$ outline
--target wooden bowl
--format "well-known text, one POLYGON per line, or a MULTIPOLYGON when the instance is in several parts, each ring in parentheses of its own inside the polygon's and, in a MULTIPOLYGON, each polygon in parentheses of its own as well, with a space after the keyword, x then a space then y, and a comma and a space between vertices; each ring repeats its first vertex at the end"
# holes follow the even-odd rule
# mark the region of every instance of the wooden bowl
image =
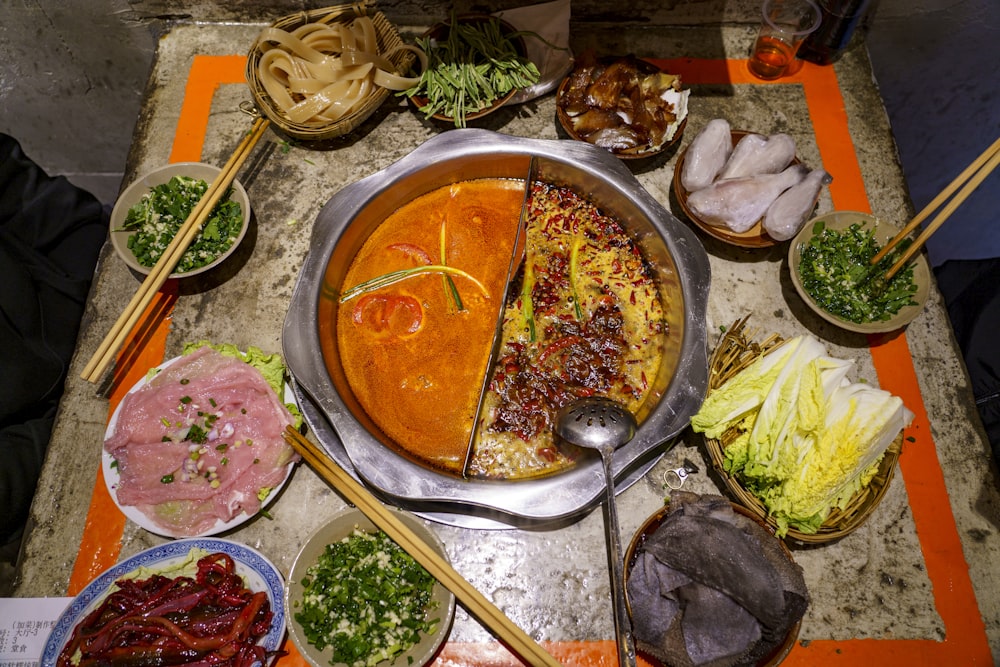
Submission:
MULTIPOLYGON (((659 529, 667 517, 670 511, 669 505, 665 505, 645 519, 631 539, 624 556, 625 578, 627 582, 640 550, 647 540, 651 536, 659 529)), ((801 626, 801 619, 791 627, 781 643, 769 654, 757 663, 756 667, 774 667, 783 661, 794 647, 797 640, 801 626)), ((770 535, 774 537, 774 529, 756 514, 750 510, 736 503, 731 503, 734 512, 751 519, 759 525, 770 535)), ((773 538, 779 542, 782 551, 790 560, 794 560, 790 551, 785 543, 776 537, 773 538)), ((643 654, 644 658, 652 664, 662 667, 660 662, 651 656, 643 654)))
MULTIPOLYGON (((351 132, 371 116, 391 94, 389 89, 376 85, 361 105, 351 113, 333 122, 294 122, 289 120, 263 87, 258 71, 258 66, 265 50, 256 40, 249 52, 245 72, 245 77, 257 109, 279 129, 292 138, 307 141, 317 141, 331 139, 351 132)), ((406 74, 416 58, 410 50, 399 49, 404 43, 397 30, 381 12, 368 12, 362 2, 318 9, 304 11, 282 17, 274 21, 270 26, 290 32, 301 26, 311 23, 334 23, 349 24, 360 16, 370 16, 375 29, 378 53, 386 57, 399 74, 406 74)))
MULTIPOLYGON (((471 25, 482 25, 495 20, 498 24, 502 34, 507 36, 514 35, 511 40, 519 57, 527 58, 527 47, 522 37, 518 36, 516 28, 507 21, 488 14, 463 14, 456 17, 456 21, 460 24, 471 25)), ((501 108, 517 94, 518 89, 514 88, 496 99, 488 106, 476 111, 466 114, 465 119, 466 123, 479 120, 501 108)), ((438 42, 448 39, 452 23, 449 21, 435 23, 422 36, 438 42)), ((422 109, 428 105, 428 97, 421 95, 413 95, 408 98, 415 109, 423 113, 422 109)), ((436 113, 430 116, 433 120, 446 124, 455 125, 455 117, 440 113, 436 113)))
POLYGON ((872 229, 874 239, 883 246, 899 232, 900 228, 866 213, 850 211, 836 211, 818 216, 807 222, 790 243, 788 259, 791 278, 796 290, 809 308, 825 320, 848 331, 867 334, 884 333, 901 329, 921 313, 928 298, 931 280, 930 270, 926 259, 922 253, 917 254, 909 261, 914 265, 913 278, 917 288, 912 298, 915 305, 905 306, 889 319, 875 322, 858 323, 847 320, 827 311, 816 302, 803 285, 800 271, 802 250, 814 233, 815 225, 822 220, 826 229, 843 231, 855 224, 860 224, 863 229, 872 229))
MULTIPOLYGON (((688 148, 685 148, 679 156, 674 169, 673 184, 674 191, 678 201, 687 218, 708 235, 731 245, 751 249, 772 247, 781 242, 774 239, 767 234, 763 227, 763 219, 757 221, 751 228, 744 232, 734 232, 726 227, 709 224, 698 217, 688 206, 687 201, 690 194, 681 183, 681 176, 683 169, 684 161, 688 148)), ((734 129, 731 133, 734 147, 744 136, 753 132, 734 129)), ((796 155, 791 164, 800 164, 801 160, 796 155)))
MULTIPOLYGON (((687 123, 686 103, 681 113, 681 119, 672 137, 659 146, 650 147, 644 150, 630 151, 608 150, 614 155, 624 160, 632 160, 649 158, 662 153, 677 145, 681 139, 687 123)), ((580 134, 574 125, 573 118, 565 109, 564 101, 573 78, 572 70, 562 81, 557 89, 556 100, 556 111, 557 119, 563 129, 572 139, 589 143, 588 139, 580 134)), ((640 73, 646 75, 654 74, 664 71, 646 60, 636 59, 640 73)), ((608 65, 620 59, 613 57, 603 57, 599 59, 600 64, 608 65)))

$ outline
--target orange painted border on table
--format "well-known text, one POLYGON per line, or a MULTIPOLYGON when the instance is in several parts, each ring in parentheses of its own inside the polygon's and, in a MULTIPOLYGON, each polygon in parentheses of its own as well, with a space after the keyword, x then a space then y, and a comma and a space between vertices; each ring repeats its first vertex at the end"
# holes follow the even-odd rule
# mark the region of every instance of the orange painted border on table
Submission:
MULTIPOLYGON (((200 161, 214 92, 224 83, 239 83, 244 81, 245 56, 204 57, 195 55, 191 67, 169 162, 200 161)), ((176 281, 167 280, 123 345, 117 358, 113 373, 108 418, 112 415, 122 397, 149 369, 163 362, 170 315, 177 297, 176 281)), ((99 469, 86 519, 82 540, 69 582, 67 595, 76 595, 94 578, 117 563, 126 519, 118 509, 106 488, 103 471, 99 469)))
MULTIPOLYGON (((796 646, 784 662, 789 665, 883 664, 887 665, 992 664, 991 653, 952 511, 905 333, 869 337, 870 348, 881 386, 900 397, 916 415, 899 461, 938 614, 944 623, 945 639, 899 639, 813 640, 796 646)), ((797 85, 802 88, 824 167, 836 176, 829 187, 836 208, 871 212, 848 126, 848 118, 834 69, 805 63, 797 72, 777 81, 764 83, 750 75, 745 60, 673 59, 654 61, 681 76, 687 85, 720 84, 797 85)), ((192 63, 170 161, 199 160, 215 90, 222 84, 243 83, 244 56, 195 56, 192 63)), ((72 595, 117 561, 125 521, 112 502, 99 473, 68 593, 72 595)), ((478 667, 504 667, 521 664, 499 644, 447 643, 433 664, 439 667, 474 665, 478 667)), ((614 641, 545 642, 545 647, 562 663, 584 667, 617 664, 614 641)), ((140 375, 163 360, 169 316, 176 294, 163 293, 154 319, 160 326, 129 365, 140 375)), ((290 642, 285 642, 290 654, 280 660, 281 667, 295 667, 306 664, 290 642)), ((127 372, 116 385, 124 392, 134 381, 127 372)), ((109 417, 122 394, 113 391, 109 408, 109 417)))

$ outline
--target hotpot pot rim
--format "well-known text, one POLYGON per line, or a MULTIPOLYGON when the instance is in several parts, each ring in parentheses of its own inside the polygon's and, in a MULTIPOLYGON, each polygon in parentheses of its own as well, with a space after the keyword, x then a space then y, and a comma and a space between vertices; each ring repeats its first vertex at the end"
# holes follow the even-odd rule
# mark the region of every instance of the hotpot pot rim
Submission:
MULTIPOLYGON (((313 230, 311 244, 293 292, 282 335, 283 355, 297 387, 308 397, 336 434, 357 474, 381 494, 419 512, 420 507, 443 507, 530 522, 548 522, 572 518, 590 509, 603 498, 604 484, 598 460, 585 462, 562 474, 535 479, 512 481, 465 479, 436 472, 397 454, 373 436, 340 395, 326 369, 320 344, 317 308, 325 272, 338 243, 356 216, 399 180, 432 166, 445 164, 450 160, 490 159, 502 155, 536 156, 562 164, 608 183, 643 212, 658 233, 674 264, 684 303, 683 332, 675 374, 658 403, 643 420, 633 439, 616 452, 612 469, 621 490, 636 479, 637 466, 651 467, 673 439, 685 428, 705 397, 708 380, 706 315, 710 270, 707 254, 695 234, 660 205, 621 162, 607 152, 582 142, 523 138, 477 129, 460 129, 438 134, 393 164, 338 191, 320 211, 313 230)), ((313 427, 318 437, 329 429, 313 427)))

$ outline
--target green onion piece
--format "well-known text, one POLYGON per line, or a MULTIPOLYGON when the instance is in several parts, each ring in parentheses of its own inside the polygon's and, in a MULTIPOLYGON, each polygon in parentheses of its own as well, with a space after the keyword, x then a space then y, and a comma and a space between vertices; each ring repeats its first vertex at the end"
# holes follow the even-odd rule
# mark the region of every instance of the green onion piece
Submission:
POLYGON ((465 278, 474 283, 488 299, 489 293, 479 280, 461 269, 442 265, 423 265, 390 272, 365 281, 343 292, 338 300, 343 303, 363 294, 372 292, 416 276, 428 273, 442 273, 465 278))
POLYGON ((579 252, 582 240, 579 236, 575 236, 571 250, 569 272, 569 284, 574 306, 575 316, 577 320, 582 322, 584 318, 580 303, 580 299, 576 287, 579 270, 579 252))
POLYGON ((525 262, 525 266, 524 277, 522 282, 521 299, 521 314, 524 325, 528 330, 529 338, 529 342, 536 342, 536 334, 532 300, 531 296, 535 280, 533 265, 530 260, 525 262))
MULTIPOLYGON (((464 307, 456 286, 451 276, 443 273, 442 278, 446 293, 451 299, 454 304, 457 311, 463 311, 464 307)), ((441 224, 440 233, 440 245, 441 265, 447 265, 446 256, 446 219, 443 219, 441 224)))

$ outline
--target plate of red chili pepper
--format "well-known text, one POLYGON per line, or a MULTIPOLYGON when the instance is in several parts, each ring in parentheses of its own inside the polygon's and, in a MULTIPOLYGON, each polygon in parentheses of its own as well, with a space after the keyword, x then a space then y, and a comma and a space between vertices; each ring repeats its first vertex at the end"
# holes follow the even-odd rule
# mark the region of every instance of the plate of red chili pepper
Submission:
POLYGON ((70 604, 53 626, 40 659, 42 667, 69 667, 82 664, 113 664, 122 660, 149 666, 204 662, 220 667, 265 667, 278 656, 285 633, 284 580, 275 566, 258 551, 234 542, 210 537, 173 541, 141 552, 113 566, 93 580, 70 604))

